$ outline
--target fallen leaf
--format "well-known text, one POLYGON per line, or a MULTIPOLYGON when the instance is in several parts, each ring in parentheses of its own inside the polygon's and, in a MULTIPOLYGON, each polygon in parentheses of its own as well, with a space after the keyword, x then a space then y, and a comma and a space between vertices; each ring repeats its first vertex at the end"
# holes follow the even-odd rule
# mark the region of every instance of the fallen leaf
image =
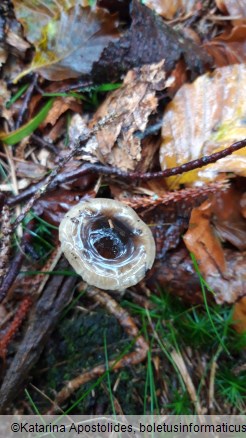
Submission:
POLYGON ((160 260, 156 260, 150 276, 146 281, 147 287, 153 292, 159 293, 160 288, 174 295, 181 297, 181 299, 192 304, 203 303, 203 298, 201 292, 201 288, 198 276, 195 273, 194 267, 190 256, 186 248, 180 248, 174 251, 169 251, 168 257, 160 260))
POLYGON ((18 161, 16 165, 16 175, 21 178, 26 178, 30 180, 38 181, 43 178, 44 178, 48 170, 46 167, 41 165, 41 164, 30 161, 18 161))
MULTIPOLYGON (((155 112, 158 104, 156 92, 164 88, 165 84, 164 80, 165 76, 162 62, 130 71, 126 76, 122 87, 109 94, 102 105, 98 109, 90 124, 90 128, 104 120, 108 119, 104 126, 101 122, 100 130, 90 139, 82 150, 82 159, 93 161, 98 161, 118 167, 124 170, 134 170, 142 159, 142 148, 141 139, 138 134, 144 131, 147 125, 150 115, 155 112)), ((149 157, 147 157, 147 164, 149 161, 149 157)))
POLYGON ((241 209, 241 213, 244 218, 246 218, 246 193, 244 193, 241 199, 240 204, 241 209))
POLYGON ((233 245, 240 250, 246 250, 246 222, 241 213, 241 207, 242 193, 234 188, 230 187, 228 189, 214 193, 211 206, 213 211, 212 222, 215 229, 221 240, 229 242, 233 245))
MULTIPOLYGON (((246 137, 245 119, 246 115, 246 90, 245 86, 246 76, 246 65, 233 65, 217 69, 214 74, 207 74, 200 77, 191 84, 186 84, 182 86, 164 112, 162 134, 162 144, 160 150, 160 163, 163 170, 167 168, 174 167, 225 148, 233 143, 246 137)), ((220 171, 228 172, 228 166, 224 163, 230 163, 230 172, 244 174, 246 149, 244 148, 231 156, 223 161, 208 165, 201 170, 194 170, 178 176, 168 178, 167 182, 170 188, 175 189, 181 184, 191 184, 197 182, 213 180, 220 171)))
POLYGON ((239 333, 243 333, 246 332, 246 297, 243 297, 236 303, 234 307, 233 318, 234 323, 233 324, 235 328, 239 333))
MULTIPOLYGON (((208 166, 198 173, 204 178, 214 179, 218 173, 234 173, 239 176, 246 177, 246 157, 245 152, 241 151, 240 155, 238 154, 234 154, 223 158, 219 160, 212 166, 208 166)), ((233 141, 230 142, 233 143, 233 141)))
POLYGON ((86 191, 82 189, 78 190, 68 190, 60 188, 61 189, 56 190, 56 194, 54 197, 54 193, 49 193, 39 200, 35 208, 35 212, 43 218, 44 220, 53 225, 58 226, 63 218, 65 214, 71 207, 77 204, 82 198, 86 198, 94 197, 95 193, 91 190, 86 191))
MULTIPOLYGON (((135 0, 126 3, 124 18, 124 29, 119 36, 117 14, 112 15, 104 9, 97 8, 93 10, 86 8, 81 8, 78 4, 78 0, 74 0, 75 6, 63 10, 63 2, 58 11, 49 13, 39 31, 39 38, 33 41, 36 49, 36 53, 31 67, 17 76, 16 80, 29 71, 36 69, 46 78, 52 80, 59 80, 81 76, 83 79, 101 83, 117 80, 128 71, 136 67, 159 62, 165 58, 165 70, 169 72, 182 57, 185 61, 186 67, 192 72, 193 76, 204 71, 206 66, 212 63, 212 59, 202 47, 193 43, 192 41, 169 26, 149 8, 135 0)), ((29 36, 28 25, 36 20, 28 16, 21 19, 25 21, 26 32, 29 36)), ((110 7, 114 11, 118 11, 121 18, 122 6, 118 1, 117 7, 110 7)), ((15 0, 19 6, 20 0, 15 0)), ((31 14, 34 8, 30 8, 31 14)), ((43 2, 39 0, 43 7, 43 2)))
POLYGON ((245 22, 246 18, 246 5, 245 0, 216 0, 217 7, 224 13, 228 13, 232 18, 234 24, 245 22))
POLYGON ((76 113, 81 111, 81 103, 78 102, 75 98, 69 97, 59 97, 57 98, 56 98, 53 104, 52 109, 48 114, 42 124, 44 127, 48 124, 54 125, 62 114, 63 114, 68 110, 70 110, 76 113))
POLYGON ((188 230, 183 237, 183 239, 188 250, 193 253, 199 266, 199 269, 203 275, 207 276, 213 273, 217 274, 221 274, 226 270, 226 265, 222 246, 211 225, 211 213, 212 215, 211 201, 206 201, 199 207, 193 209, 190 219, 188 230))
POLYGON ((232 28, 229 33, 227 32, 221 34, 210 41, 209 41, 203 46, 214 59, 216 67, 221 67, 236 63, 246 63, 246 25, 242 24, 232 28))
MULTIPOLYGON (((77 2, 76 0, 60 0, 59 3, 54 0, 49 0, 48 3, 44 0, 13 0, 14 9, 16 17, 22 24, 24 28, 26 37, 31 43, 38 43, 38 41, 42 39, 43 35, 43 29, 49 24, 52 19, 56 19, 60 14, 63 10, 66 11, 71 8, 74 7, 77 2)), ((82 6, 89 6, 89 0, 80 0, 79 4, 82 6)))
POLYGON ((232 303, 236 302, 239 298, 246 295, 246 252, 241 252, 233 250, 224 249, 224 254, 226 262, 226 269, 222 276, 217 272, 211 273, 204 277, 207 283, 213 291, 215 295, 213 296, 218 304, 227 303, 232 303))
MULTIPOLYGON (((150 276, 147 280, 147 286, 153 291, 159 292, 160 288, 182 298, 183 300, 193 304, 204 303, 204 299, 202 294, 200 282, 198 277, 195 273, 194 267, 189 253, 186 248, 180 247, 174 251, 169 251, 167 257, 160 260, 156 260, 150 276)), ((211 276, 203 276, 208 285, 214 293, 210 292, 206 295, 209 301, 215 300, 218 304, 229 303, 235 303, 238 299, 246 294, 246 252, 241 252, 229 249, 224 249, 224 254, 226 265, 226 271, 222 277, 217 271, 211 276)))
POLYGON ((212 195, 213 199, 204 203, 199 207, 193 209, 190 219, 189 228, 183 238, 185 244, 188 250, 193 253, 197 261, 199 268, 201 274, 214 294, 215 299, 217 303, 232 303, 242 296, 246 293, 246 276, 245 261, 246 253, 223 248, 215 231, 218 230, 220 235, 225 239, 241 249, 245 249, 245 232, 246 234, 245 220, 239 217, 239 206, 240 195, 236 196, 236 191, 232 189, 228 189, 223 193, 212 195), (229 211, 224 211, 227 207, 229 211))
POLYGON ((81 7, 80 2, 76 1, 70 2, 68 8, 63 8, 64 4, 59 5, 55 2, 51 1, 52 6, 51 11, 45 2, 38 0, 38 8, 31 6, 29 0, 19 2, 15 0, 15 9, 25 28, 27 37, 35 46, 36 52, 30 68, 19 75, 16 79, 16 81, 26 74, 31 71, 38 70, 46 79, 56 81, 71 78, 76 78, 80 76, 89 74, 95 61, 99 59, 102 52, 109 43, 119 37, 118 26, 118 21, 116 17, 109 14, 106 10, 98 8, 93 10, 89 7, 81 7), (35 30, 34 22, 41 23, 35 30), (20 14, 20 9, 22 12, 22 17, 20 14))
POLYGON ((171 3, 170 0, 148 0, 144 3, 158 14, 169 20, 173 18, 174 18, 175 15, 179 14, 186 14, 194 10, 196 5, 200 3, 198 0, 173 0, 171 3))

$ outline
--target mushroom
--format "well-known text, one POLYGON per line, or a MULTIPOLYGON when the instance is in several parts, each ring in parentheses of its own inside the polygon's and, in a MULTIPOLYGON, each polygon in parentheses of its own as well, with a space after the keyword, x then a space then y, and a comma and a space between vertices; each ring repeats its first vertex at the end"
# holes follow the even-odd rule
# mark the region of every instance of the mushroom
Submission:
POLYGON ((123 290, 138 283, 152 266, 155 258, 155 243, 151 232, 147 225, 140 219, 133 209, 120 202, 110 199, 99 198, 86 200, 71 208, 60 223, 59 234, 62 249, 67 259, 77 273, 89 284, 105 290, 123 290))

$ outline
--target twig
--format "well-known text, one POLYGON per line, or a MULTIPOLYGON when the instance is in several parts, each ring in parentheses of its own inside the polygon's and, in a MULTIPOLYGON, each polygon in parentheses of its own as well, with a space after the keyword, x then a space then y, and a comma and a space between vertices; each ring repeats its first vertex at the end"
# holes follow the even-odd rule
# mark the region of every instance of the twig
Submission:
POLYGON ((172 358, 174 361, 179 371, 186 386, 189 395, 193 403, 197 413, 197 415, 202 416, 203 416, 203 412, 195 387, 191 378, 184 360, 183 357, 179 351, 173 350, 171 353, 172 358))
POLYGON ((6 356, 8 344, 9 344, 11 340, 15 335, 21 325, 27 314, 32 304, 32 299, 30 296, 26 296, 22 301, 16 313, 12 322, 11 322, 9 327, 0 340, 0 356, 4 361, 6 356))
MULTIPOLYGON (((16 168, 14 163, 13 158, 12 148, 5 145, 4 144, 4 148, 7 160, 9 164, 10 170, 10 174, 12 183, 11 184, 13 192, 17 196, 19 192, 18 187, 16 172, 16 168)), ((18 205, 17 204, 15 214, 17 216, 21 214, 21 207, 18 205)), ((17 230, 17 235, 21 238, 23 234, 22 229, 20 226, 17 230)), ((11 228, 10 231, 11 233, 11 228)))
POLYGON ((6 274, 6 266, 8 262, 9 258, 11 242, 10 235, 11 230, 10 219, 10 215, 9 206, 5 205, 2 210, 2 220, 1 235, 2 233, 0 252, 0 285, 2 277, 6 274))
POLYGON ((57 91, 55 92, 68 92, 79 88, 81 89, 89 87, 93 85, 93 81, 87 80, 89 81, 87 81, 83 80, 85 81, 80 81, 75 84, 71 84, 64 87, 57 91))
POLYGON ((215 387, 214 389, 215 383, 215 378, 217 366, 217 362, 216 359, 218 358, 214 358, 212 363, 211 365, 210 372, 209 385, 208 392, 210 416, 214 414, 213 410, 214 408, 214 397, 215 387))
POLYGON ((203 197, 207 197, 208 195, 218 191, 219 190, 224 190, 228 187, 228 183, 223 181, 219 181, 214 183, 209 184, 204 187, 190 187, 172 192, 168 192, 161 196, 135 196, 132 198, 124 199, 124 203, 137 210, 141 208, 155 207, 161 204, 169 204, 167 205, 178 203, 184 201, 203 197))
POLYGON ((32 81, 27 91, 20 110, 17 121, 16 122, 15 129, 18 129, 21 125, 23 121, 24 116, 27 109, 33 93, 37 83, 38 75, 36 72, 33 77, 32 81))
MULTIPOLYGON (((143 361, 146 357, 149 347, 143 336, 139 335, 139 331, 135 323, 126 310, 122 308, 116 301, 103 291, 96 289, 88 288, 86 291, 87 295, 95 301, 106 308, 109 313, 115 316, 127 334, 131 337, 135 339, 135 351, 125 355, 117 361, 109 361, 108 367, 112 370, 117 370, 124 367, 137 364, 143 361)), ((84 384, 95 378, 103 375, 107 370, 106 365, 102 364, 95 367, 91 370, 83 373, 77 377, 69 381, 58 393, 53 406, 49 412, 49 414, 57 410, 58 406, 68 398, 79 388, 84 384)))
POLYGON ((28 225, 28 228, 24 233, 22 239, 20 247, 17 253, 11 262, 8 271, 3 279, 2 283, 0 287, 0 302, 2 302, 9 290, 20 270, 23 260, 25 256, 25 245, 31 241, 33 237, 32 236, 28 231, 29 228, 30 230, 34 225, 34 221, 30 221, 28 225))
POLYGON ((116 176, 122 179, 125 179, 133 181, 140 180, 145 181, 160 178, 172 176, 193 170, 215 162, 220 159, 246 146, 246 139, 234 143, 225 149, 207 156, 205 156, 173 168, 162 170, 164 171, 142 173, 136 172, 127 172, 117 168, 98 164, 85 163, 78 169, 72 172, 69 172, 58 175, 58 173, 71 158, 77 154, 81 147, 100 127, 99 125, 90 132, 86 134, 77 141, 74 148, 67 156, 63 158, 58 166, 54 169, 46 180, 33 186, 28 192, 24 192, 16 198, 12 198, 8 201, 8 205, 15 205, 17 198, 19 202, 34 193, 34 195, 23 209, 22 213, 18 216, 14 224, 15 229, 22 221, 27 213, 33 206, 37 199, 38 199, 49 190, 56 188, 61 183, 67 182, 91 173, 105 175, 116 176))
POLYGON ((31 140, 35 141, 33 142, 46 149, 47 149, 53 153, 58 155, 59 151, 57 147, 47 141, 46 141, 37 135, 36 134, 32 134, 30 140, 31 140))

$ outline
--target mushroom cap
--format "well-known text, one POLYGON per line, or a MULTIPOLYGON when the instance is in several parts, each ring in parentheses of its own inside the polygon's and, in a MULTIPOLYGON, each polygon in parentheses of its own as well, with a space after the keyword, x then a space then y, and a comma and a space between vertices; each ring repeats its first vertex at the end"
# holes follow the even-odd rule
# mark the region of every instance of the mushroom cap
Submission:
POLYGON ((59 232, 59 237, 62 249, 67 259, 77 273, 89 284, 105 290, 122 290, 138 283, 152 266, 155 258, 155 242, 149 227, 141 220, 132 208, 112 199, 97 198, 86 200, 71 208, 60 223, 59 232))

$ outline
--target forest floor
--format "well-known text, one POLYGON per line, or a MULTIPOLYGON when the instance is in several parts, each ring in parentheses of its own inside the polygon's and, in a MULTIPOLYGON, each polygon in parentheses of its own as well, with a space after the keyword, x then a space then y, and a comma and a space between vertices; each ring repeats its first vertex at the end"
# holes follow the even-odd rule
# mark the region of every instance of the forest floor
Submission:
MULTIPOLYGON (((73 414, 245 414, 246 360, 246 124, 246 6, 240 1, 213 0, 184 2, 123 0, 83 0, 41 1, 31 8, 29 0, 4 0, 0 6, 0 204, 1 218, 0 279, 0 413, 41 414, 61 412, 73 414), (66 213, 79 202, 88 204, 95 198, 102 198, 102 217, 96 224, 97 238, 105 229, 105 216, 108 222, 106 233, 118 233, 115 245, 104 258, 91 239, 96 228, 89 220, 83 245, 89 248, 90 285, 70 266, 61 249, 59 238, 59 226, 66 213), (122 246, 127 267, 128 248, 134 246, 133 265, 139 262, 138 238, 126 219, 121 223, 117 212, 104 210, 105 199, 112 199, 132 208, 151 230, 156 246, 155 262, 137 282, 109 291, 94 282, 94 275, 103 257, 106 278, 119 257, 114 255, 122 246)), ((72 240, 81 220, 73 216, 72 240)), ((79 230, 77 239, 83 239, 83 233, 79 230)))

